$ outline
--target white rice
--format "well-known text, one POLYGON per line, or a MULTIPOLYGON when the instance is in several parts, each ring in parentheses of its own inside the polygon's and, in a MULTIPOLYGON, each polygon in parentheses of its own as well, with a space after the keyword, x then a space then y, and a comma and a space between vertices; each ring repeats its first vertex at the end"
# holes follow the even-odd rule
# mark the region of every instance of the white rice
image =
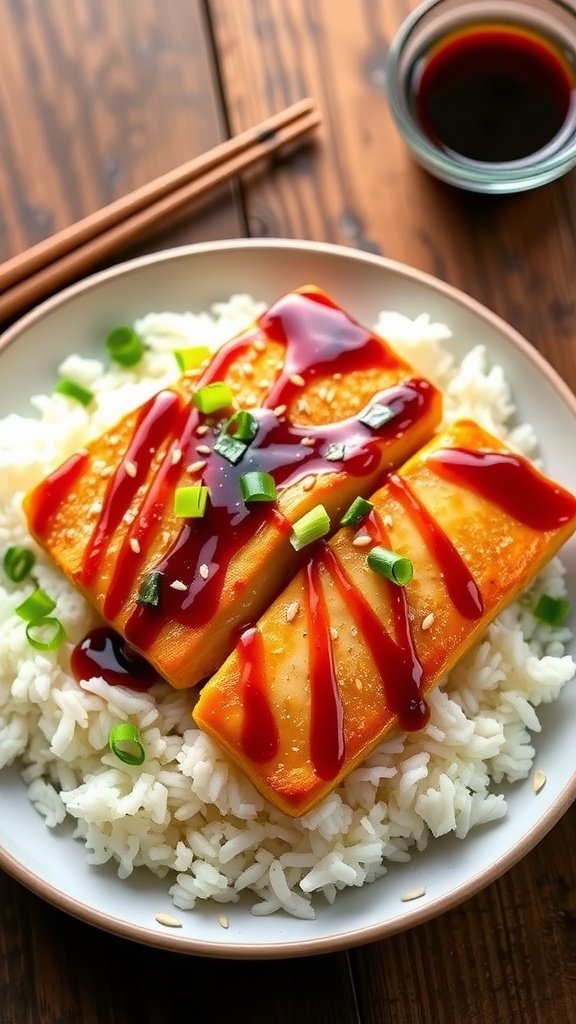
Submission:
MULTIPOLYGON (((116 862, 121 879, 143 865, 165 880, 177 908, 192 909, 198 899, 232 903, 248 890, 255 916, 283 910, 300 918, 314 919, 318 896, 332 903, 340 889, 365 884, 384 874, 389 863, 406 861, 434 838, 451 832, 463 839, 473 827, 494 821, 506 814, 506 802, 497 785, 526 778, 535 758, 530 734, 539 731, 538 705, 554 700, 575 671, 572 659, 564 653, 569 632, 540 624, 530 612, 539 593, 565 594, 564 569, 556 558, 535 579, 528 592, 501 614, 430 698, 431 718, 423 733, 393 734, 316 809, 295 821, 269 805, 208 737, 194 727, 190 714, 196 696, 159 683, 144 695, 108 685, 99 677, 78 684, 68 670, 71 649, 97 621, 89 606, 29 538, 21 509, 22 494, 62 460, 178 375, 172 349, 203 342, 215 347, 250 323, 263 306, 247 296, 236 296, 203 314, 149 314, 136 324, 149 349, 135 370, 111 369, 98 361, 70 355, 60 371, 94 390, 97 399, 90 411, 59 394, 32 398, 35 417, 12 416, 0 422, 0 556, 8 546, 24 544, 37 550, 36 580, 54 597, 68 640, 57 652, 35 653, 26 642, 24 624, 13 612, 31 588, 0 579, 0 768, 20 757, 31 800, 50 828, 71 817, 90 863, 116 862), (123 764, 108 750, 107 737, 115 722, 128 719, 140 728, 147 758, 140 768, 123 764)), ((485 350, 476 346, 457 367, 442 345, 450 330, 422 315, 412 322, 398 313, 382 312, 376 328, 404 357, 446 391, 446 422, 468 415, 530 457, 537 442, 529 425, 509 426, 515 410, 501 367, 487 367, 485 350)))

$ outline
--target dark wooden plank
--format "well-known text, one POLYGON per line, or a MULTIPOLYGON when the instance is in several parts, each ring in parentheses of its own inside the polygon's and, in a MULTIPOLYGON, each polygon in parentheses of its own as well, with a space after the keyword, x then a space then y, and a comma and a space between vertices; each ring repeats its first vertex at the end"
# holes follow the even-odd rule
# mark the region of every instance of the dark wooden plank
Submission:
POLYGON ((416 1024, 454 1024, 455 1020, 473 1024, 554 1024, 575 1019, 576 995, 576 861, 570 854, 576 822, 576 808, 572 808, 535 850, 501 880, 448 914, 413 931, 352 952, 352 962, 358 991, 362 1020, 371 1024, 394 1024, 401 1020, 416 1024))
MULTIPOLYGON (((576 387, 576 175, 524 195, 494 198, 459 192, 431 178, 413 162, 392 121, 386 101, 384 72, 387 48, 399 23, 418 0, 366 0, 352 5, 338 0, 235 0, 209 0, 231 125, 234 131, 307 93, 316 98, 326 118, 317 149, 296 156, 293 167, 280 168, 273 184, 265 181, 244 191, 251 233, 337 242, 380 253, 436 275, 484 302, 528 337, 571 384, 576 387)), ((363 1024, 437 1024, 564 1021, 576 1019, 575 939, 574 920, 575 864, 567 857, 574 813, 564 818, 535 852, 479 896, 427 926, 351 953, 363 1024)))
POLYGON ((0 875, 0 904, 3 910, 0 931, 0 1024, 145 1024, 170 1024, 202 1019, 249 1024, 359 1024, 344 954, 286 961, 254 962, 204 959, 153 949, 110 936, 71 918, 10 883, 5 875, 0 875))
POLYGON ((308 238, 341 243, 377 252, 435 274, 484 302, 527 336, 576 387, 576 295, 573 273, 576 238, 576 174, 537 191, 511 197, 483 197, 457 191, 435 180, 413 162, 394 125, 386 101, 384 68, 389 41, 406 13, 417 6, 417 0, 366 0, 352 5, 340 0, 237 0, 209 0, 231 123, 235 132, 305 94, 313 95, 324 113, 325 125, 317 151, 296 156, 294 166, 245 193, 251 234, 308 238))
MULTIPOLYGON (((57 0, 8 0, 0 5, 0 258, 5 259, 226 138, 226 130, 201 0, 122 0, 80 0, 72 4, 57 0)), ((179 227, 132 248, 130 254, 180 242, 238 236, 245 228, 236 190, 228 187, 198 214, 194 209, 180 219, 179 227)))

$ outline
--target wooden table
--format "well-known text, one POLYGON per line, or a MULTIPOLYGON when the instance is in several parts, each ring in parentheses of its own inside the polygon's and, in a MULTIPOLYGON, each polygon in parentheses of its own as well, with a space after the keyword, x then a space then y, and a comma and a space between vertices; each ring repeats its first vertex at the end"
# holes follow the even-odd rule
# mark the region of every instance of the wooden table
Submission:
MULTIPOLYGON (((324 113, 324 126, 318 143, 222 192, 137 248, 137 253, 184 242, 248 235, 294 237, 337 242, 386 255, 432 273, 471 294, 518 328, 574 387, 576 383, 576 173, 533 193, 496 199, 457 192, 433 180, 413 164, 392 123, 383 86, 387 44, 414 0, 99 0, 0 0, 0 258, 5 258, 304 95, 313 95, 324 113)), ((6 876, 0 877, 0 1023, 5 1024, 159 1024, 200 1018, 243 1024, 503 1024, 568 1024, 576 1019, 576 861, 572 810, 535 850, 502 879, 445 916, 402 935, 345 953, 291 961, 254 962, 210 961, 153 950, 101 933, 42 903, 6 876)))

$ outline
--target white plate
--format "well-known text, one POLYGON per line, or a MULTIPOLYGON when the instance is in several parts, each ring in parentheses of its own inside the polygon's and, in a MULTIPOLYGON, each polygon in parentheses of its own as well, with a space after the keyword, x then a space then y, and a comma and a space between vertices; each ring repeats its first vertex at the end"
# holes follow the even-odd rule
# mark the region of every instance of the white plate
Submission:
MULTIPOLYGON (((28 801, 16 767, 0 774, 0 865, 40 896, 87 922, 132 939, 181 952, 230 957, 294 956, 328 951, 384 937, 424 921, 461 902, 507 870, 548 832, 576 796, 573 726, 576 715, 576 683, 567 684, 559 700, 542 711, 543 732, 535 738, 538 766, 546 771, 547 783, 536 798, 530 780, 510 788, 506 819, 472 832, 464 842, 451 838, 433 842, 407 865, 391 866, 387 876, 370 885, 340 893, 333 907, 318 901, 316 921, 303 921, 280 914, 267 919, 251 915, 246 905, 206 905, 189 912, 174 911, 165 884, 140 868, 128 881, 119 881, 113 868, 90 868, 84 861, 83 845, 72 840, 68 829, 50 833, 28 801), (180 930, 167 930, 154 922, 157 912, 174 913, 183 924, 180 930), (425 886, 427 895, 413 903, 401 903, 402 892, 425 886), (223 910, 230 923, 226 930, 217 921, 223 910)), ((572 453, 576 431, 576 399, 532 347, 490 312, 452 288, 416 271, 358 251, 306 242, 240 240, 171 250, 122 265, 88 279, 42 305, 9 330, 0 343, 0 416, 12 411, 29 412, 28 396, 50 389, 59 360, 72 351, 100 354, 102 336, 114 322, 126 322, 150 310, 200 310, 234 292, 245 291, 269 302, 303 283, 314 283, 326 289, 357 318, 370 325, 382 308, 397 309, 412 317, 424 311, 453 328, 453 348, 460 357, 476 342, 486 345, 491 360, 500 362, 512 382, 520 419, 531 421, 540 439, 547 473, 576 492, 576 461, 572 453)), ((576 597, 576 542, 574 538, 563 550, 572 600, 576 597)))

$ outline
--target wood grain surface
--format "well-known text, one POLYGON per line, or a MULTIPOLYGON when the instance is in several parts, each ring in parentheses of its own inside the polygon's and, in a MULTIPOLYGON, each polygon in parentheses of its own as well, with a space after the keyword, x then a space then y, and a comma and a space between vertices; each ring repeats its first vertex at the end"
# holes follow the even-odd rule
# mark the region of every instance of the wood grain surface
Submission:
MULTIPOLYGON (((518 328, 552 363, 572 387, 576 388, 576 175, 534 192, 496 199, 460 193, 432 179, 412 161, 390 118, 383 83, 389 40, 415 0, 109 0, 0 0, 0 258, 4 258, 303 96, 315 97, 325 121, 319 142, 232 188, 117 258, 187 241, 251 234, 332 241, 383 254, 432 273, 471 294, 518 328)), ((197 1020, 208 1013, 219 1024, 569 1024, 576 1019, 576 899, 575 812, 573 808, 529 856, 485 891, 440 918, 399 936, 343 954, 275 963, 215 962, 154 951, 99 932, 44 904, 6 876, 0 875, 0 1024, 161 1024, 197 1020)))

